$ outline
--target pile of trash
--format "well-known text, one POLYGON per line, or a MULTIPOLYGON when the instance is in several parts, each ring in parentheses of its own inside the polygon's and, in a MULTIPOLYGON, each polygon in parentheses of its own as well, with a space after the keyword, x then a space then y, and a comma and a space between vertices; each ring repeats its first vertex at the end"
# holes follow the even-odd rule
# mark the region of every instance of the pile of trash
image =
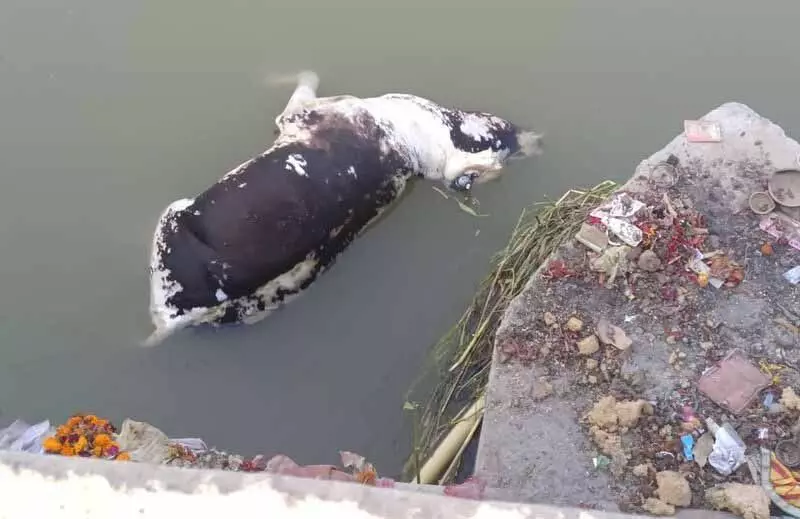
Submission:
MULTIPOLYGON (((767 335, 758 339, 768 344, 743 350, 720 333, 721 323, 707 319, 720 300, 727 301, 734 293, 755 299, 768 293, 758 283, 800 283, 800 266, 774 276, 773 272, 795 257, 787 252, 779 264, 774 258, 782 250, 800 249, 800 221, 788 225, 789 216, 758 205, 760 198, 751 199, 751 208, 762 217, 746 235, 735 236, 735 244, 747 240, 751 258, 748 264, 747 250, 722 246, 707 217, 695 207, 686 191, 677 188, 648 192, 621 192, 589 214, 572 243, 541 272, 547 288, 534 304, 548 308, 523 338, 497 342, 500 353, 512 358, 522 342, 536 349, 521 362, 545 365, 551 379, 576 372, 576 382, 590 401, 582 422, 597 454, 591 459, 596 471, 608 471, 625 494, 626 511, 643 511, 655 515, 672 515, 680 507, 704 507, 730 511, 745 518, 768 519, 771 507, 800 518, 800 399, 793 388, 800 382, 800 366, 791 360, 800 329, 800 317, 776 300, 767 303, 781 315, 772 321, 791 336, 781 350, 767 335), (650 344, 667 344, 667 370, 660 381, 643 381, 623 369, 645 337, 650 344), (738 291, 751 269, 763 277, 738 291), (665 394, 644 393, 667 384, 671 387, 665 394)), ((676 159, 660 164, 669 187, 677 182, 668 176, 677 174, 676 159)), ((739 215, 738 225, 749 216, 739 215)))
MULTIPOLYGON (((299 465, 286 455, 277 455, 268 459, 260 455, 249 458, 208 447, 201 438, 172 439, 157 428, 145 422, 126 419, 118 429, 108 420, 89 414, 79 414, 71 417, 63 424, 53 428, 48 420, 32 425, 18 419, 0 432, 0 450, 46 455, 72 456, 164 465, 189 469, 207 469, 240 472, 259 472, 317 479, 334 480, 381 487, 397 487, 401 484, 392 479, 379 477, 374 466, 362 456, 346 451, 340 451, 341 467, 330 465, 299 465)), ((441 487, 441 494, 460 498, 482 499, 485 485, 478 480, 471 478, 465 482, 441 487)))

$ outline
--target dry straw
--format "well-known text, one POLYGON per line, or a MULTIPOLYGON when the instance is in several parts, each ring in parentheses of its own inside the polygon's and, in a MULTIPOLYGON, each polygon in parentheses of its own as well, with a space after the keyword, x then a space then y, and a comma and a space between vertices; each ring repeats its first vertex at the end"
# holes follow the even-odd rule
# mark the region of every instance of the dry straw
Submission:
POLYGON ((540 202, 523 211, 505 249, 498 253, 493 262, 493 268, 481 284, 476 295, 458 322, 434 347, 427 368, 412 389, 412 393, 419 392, 427 380, 436 379, 436 385, 424 404, 406 403, 405 408, 413 413, 414 427, 413 452, 406 466, 405 479, 425 484, 450 482, 455 474, 461 455, 480 424, 493 349, 495 333, 510 302, 520 293, 543 262, 565 241, 575 235, 589 212, 609 197, 618 188, 614 182, 605 181, 588 190, 570 190, 555 202, 540 202), (453 448, 460 441, 460 448, 453 448))

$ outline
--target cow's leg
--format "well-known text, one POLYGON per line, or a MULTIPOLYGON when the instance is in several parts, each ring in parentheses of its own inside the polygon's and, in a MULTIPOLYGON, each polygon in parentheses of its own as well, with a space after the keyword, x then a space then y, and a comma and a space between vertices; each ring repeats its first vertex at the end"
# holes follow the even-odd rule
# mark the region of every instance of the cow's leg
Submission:
POLYGON ((314 71, 305 71, 298 74, 296 78, 297 83, 295 89, 282 113, 276 118, 275 122, 278 128, 282 127, 281 119, 301 110, 306 103, 317 98, 316 92, 319 84, 319 77, 314 71))

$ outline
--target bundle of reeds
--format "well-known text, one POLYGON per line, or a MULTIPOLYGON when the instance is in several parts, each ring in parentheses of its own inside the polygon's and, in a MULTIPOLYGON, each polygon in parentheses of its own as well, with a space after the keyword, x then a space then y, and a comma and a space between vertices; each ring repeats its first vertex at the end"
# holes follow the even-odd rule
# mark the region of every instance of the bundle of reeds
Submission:
POLYGON ((560 244, 577 233, 588 212, 609 197, 618 187, 613 181, 605 181, 588 190, 570 190, 555 202, 540 202, 523 211, 506 247, 493 260, 492 269, 480 286, 477 293, 460 319, 433 348, 427 368, 410 392, 414 393, 425 380, 437 379, 436 386, 424 404, 406 403, 405 408, 411 412, 414 423, 413 452, 406 466, 405 479, 425 484, 450 482, 458 466, 461 454, 479 425, 483 414, 484 392, 487 385, 493 350, 495 333, 509 304, 523 289, 542 263, 551 255, 560 244))

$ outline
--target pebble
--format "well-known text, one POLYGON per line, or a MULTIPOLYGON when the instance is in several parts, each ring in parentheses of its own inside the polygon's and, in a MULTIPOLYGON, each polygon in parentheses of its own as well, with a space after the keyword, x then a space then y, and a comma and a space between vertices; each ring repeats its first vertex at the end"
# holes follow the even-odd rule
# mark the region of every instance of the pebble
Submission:
POLYGON ((600 347, 598 338, 593 334, 577 342, 578 349, 580 354, 585 355, 590 355, 598 351, 600 347))
POLYGON ((544 377, 540 377, 534 384, 532 389, 531 396, 534 401, 539 401, 544 399, 548 397, 553 394, 553 387, 551 383, 544 377))
POLYGON ((707 351, 713 348, 713 343, 711 342, 700 342, 699 344, 701 348, 705 351, 707 351))
POLYGON ((687 380, 683 380, 685 381, 681 381, 680 385, 682 389, 687 389, 691 387, 691 383, 687 380))
POLYGON ((795 337, 792 333, 787 330, 779 329, 776 333, 776 342, 781 346, 787 348, 791 348, 795 346, 795 337))
POLYGON ((554 325, 557 321, 555 316, 550 312, 545 312, 543 318, 545 325, 549 327, 554 325))
POLYGON ((679 351, 678 354, 678 358, 680 359, 684 359, 687 357, 687 353, 683 351, 679 351))
POLYGON ((587 378, 588 383, 593 385, 598 383, 597 382, 598 380, 596 376, 592 375, 589 375, 587 378))
POLYGON ((593 371, 593 370, 597 369, 597 368, 599 364, 597 360, 590 358, 586 360, 586 366, 587 370, 593 371))
POLYGON ((580 332, 583 328, 583 322, 575 316, 569 318, 565 325, 566 329, 572 332, 580 332))
POLYGON ((647 272, 654 272, 658 271, 661 267, 661 261, 659 257, 651 250, 646 250, 642 252, 637 261, 639 268, 647 272))

